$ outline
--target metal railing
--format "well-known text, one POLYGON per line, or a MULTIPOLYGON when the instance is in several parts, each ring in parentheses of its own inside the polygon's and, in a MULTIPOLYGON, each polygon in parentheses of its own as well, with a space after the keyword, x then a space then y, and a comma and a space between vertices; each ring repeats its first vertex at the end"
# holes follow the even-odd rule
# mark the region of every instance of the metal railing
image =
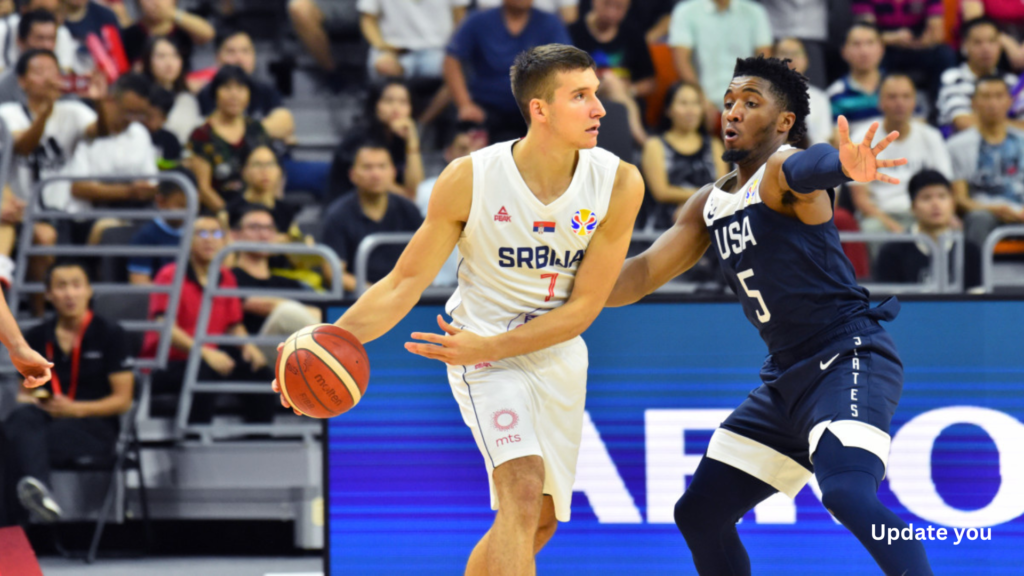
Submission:
MULTIPOLYGON (((995 287, 995 279, 994 275, 995 263, 995 249, 998 243, 1007 238, 1013 236, 1017 236, 1024 237, 1024 225, 1008 225, 998 227, 987 236, 982 252, 982 278, 984 293, 991 294, 995 287)), ((1015 286, 1024 286, 1024 276, 1019 281, 1011 283, 1005 282, 1000 285, 1015 286)))
MULTIPOLYGON (((94 283, 92 287, 95 294, 144 294, 169 293, 168 307, 161 322, 129 320, 120 323, 126 331, 160 332, 155 358, 135 359, 135 367, 141 369, 160 369, 166 366, 171 344, 171 331, 180 300, 180 288, 184 280, 195 217, 198 211, 198 193, 189 179, 179 172, 113 177, 71 177, 59 176, 43 179, 33 186, 30 199, 26 203, 14 280, 9 295, 10 308, 17 311, 24 294, 45 293, 45 287, 41 282, 26 283, 29 256, 76 256, 80 257, 155 256, 173 257, 177 265, 175 275, 170 285, 137 285, 113 283, 94 283), (110 183, 127 183, 146 179, 174 182, 185 192, 187 208, 183 210, 137 209, 90 209, 74 213, 42 208, 38 200, 46 186, 58 182, 99 181, 110 183), (115 218, 131 220, 153 219, 158 217, 181 220, 181 237, 185 245, 163 247, 118 245, 73 246, 61 245, 49 246, 33 245, 33 228, 38 221, 93 220, 101 218, 115 218)), ((33 322, 21 320, 24 326, 33 322)))
POLYGON ((327 247, 320 245, 248 243, 234 243, 219 251, 211 263, 193 339, 194 344, 190 352, 175 421, 176 438, 181 439, 188 433, 198 434, 203 442, 211 442, 215 434, 245 433, 301 436, 309 442, 322 429, 318 422, 295 424, 189 424, 189 418, 195 394, 239 393, 244 394, 273 394, 270 382, 198 381, 204 344, 231 345, 255 344, 274 347, 286 339, 288 335, 251 335, 246 337, 208 334, 209 325, 214 299, 225 297, 258 297, 291 298, 296 300, 329 302, 341 300, 344 296, 341 284, 341 264, 335 252, 327 247), (296 289, 220 288, 221 270, 225 259, 230 253, 253 252, 276 254, 319 255, 326 261, 336 279, 329 292, 318 292, 296 289))
POLYGON ((860 284, 875 294, 896 294, 919 293, 937 294, 962 292, 964 279, 964 238, 961 232, 948 232, 935 241, 925 233, 900 233, 839 231, 840 240, 844 243, 862 242, 873 243, 904 243, 911 242, 924 244, 928 249, 930 264, 930 271, 927 282, 918 284, 866 282, 860 284), (939 248, 948 242, 954 242, 952 276, 950 272, 950 251, 939 248))
MULTIPOLYGON (((368 235, 360 243, 356 251, 355 266, 353 272, 356 277, 356 286, 355 295, 359 298, 369 286, 368 271, 370 256, 377 248, 387 245, 406 245, 415 234, 411 232, 383 232, 368 235)), ((438 286, 429 286, 422 294, 428 297, 441 297, 449 295, 454 291, 454 287, 438 286)))
POLYGON ((0 119, 0 149, 0 190, 7 185, 13 158, 13 150, 14 144, 13 139, 13 135, 4 121, 0 119))

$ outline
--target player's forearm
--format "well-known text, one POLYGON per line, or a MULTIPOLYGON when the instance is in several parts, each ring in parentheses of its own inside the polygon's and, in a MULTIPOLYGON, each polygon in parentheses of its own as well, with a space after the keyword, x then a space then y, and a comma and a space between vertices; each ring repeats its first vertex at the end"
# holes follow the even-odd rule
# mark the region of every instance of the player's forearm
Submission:
POLYGON ((380 337, 389 331, 410 312, 419 299, 426 285, 414 277, 401 277, 393 272, 367 290, 335 324, 351 333, 362 343, 367 343, 380 337))
POLYGON ((27 348, 27 343, 4 298, 0 296, 0 341, 10 352, 19 348, 27 348))
POLYGON ((600 312, 601 304, 591 300, 576 300, 568 302, 562 306, 512 330, 490 338, 492 354, 488 356, 493 360, 499 360, 531 353, 565 342, 582 334, 590 325, 600 312))
POLYGON ((785 179, 784 188, 800 194, 808 194, 820 190, 830 189, 852 181, 846 173, 840 159, 837 149, 827 144, 820 143, 812 146, 806 150, 794 153, 784 160, 781 171, 785 179))
POLYGON ((649 267, 646 258, 641 255, 625 260, 615 285, 604 307, 619 307, 634 303, 650 293, 649 285, 650 281, 649 267))

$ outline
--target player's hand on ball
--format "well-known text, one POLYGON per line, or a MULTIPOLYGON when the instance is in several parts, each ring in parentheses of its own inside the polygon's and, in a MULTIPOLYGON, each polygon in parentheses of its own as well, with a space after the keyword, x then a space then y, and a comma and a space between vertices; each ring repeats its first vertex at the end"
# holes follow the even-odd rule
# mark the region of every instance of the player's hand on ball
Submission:
POLYGON ((451 365, 473 365, 492 360, 494 355, 489 348, 489 339, 470 332, 458 329, 445 322, 442 316, 438 315, 437 319, 439 327, 447 334, 443 335, 429 333, 415 332, 410 335, 413 339, 429 342, 430 344, 407 342, 404 348, 413 353, 431 359, 439 360, 451 365))
POLYGON ((871 144, 879 126, 878 122, 872 123, 863 140, 858 144, 851 141, 848 120, 842 114, 838 119, 838 138, 840 161, 847 176, 857 182, 870 182, 875 180, 891 184, 898 184, 899 180, 878 171, 879 168, 889 168, 904 165, 909 161, 905 158, 880 160, 876 157, 900 136, 895 130, 873 148, 871 144))
POLYGON ((54 365, 26 344, 24 344, 9 351, 10 357, 15 367, 25 378, 24 385, 29 388, 33 388, 41 386, 46 383, 51 379, 51 369, 54 365))
MULTIPOLYGON (((272 390, 279 395, 281 404, 285 408, 291 408, 295 414, 300 416, 304 415, 299 410, 292 408, 282 391, 276 377, 272 382, 272 390)), ((284 342, 277 346, 278 355, 280 355, 281 351, 284 346, 284 342)))

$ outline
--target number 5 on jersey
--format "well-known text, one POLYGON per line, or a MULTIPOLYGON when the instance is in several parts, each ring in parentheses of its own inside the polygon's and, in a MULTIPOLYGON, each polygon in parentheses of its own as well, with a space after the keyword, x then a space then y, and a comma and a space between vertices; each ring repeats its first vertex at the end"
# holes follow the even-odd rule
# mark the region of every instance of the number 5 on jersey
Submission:
POLYGON ((753 290, 748 287, 745 280, 754 276, 754 272, 751 268, 737 273, 737 277, 747 296, 757 300, 759 308, 756 312, 756 316, 761 323, 767 323, 771 317, 770 311, 768 310, 759 290, 753 290))

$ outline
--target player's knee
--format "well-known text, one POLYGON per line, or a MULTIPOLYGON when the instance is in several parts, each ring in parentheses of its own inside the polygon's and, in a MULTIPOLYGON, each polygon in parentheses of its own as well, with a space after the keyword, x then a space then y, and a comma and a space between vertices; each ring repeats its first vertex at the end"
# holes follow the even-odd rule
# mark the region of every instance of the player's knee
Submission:
POLYGON ((706 531, 708 527, 707 520, 709 518, 703 497, 691 491, 686 491, 678 500, 674 509, 674 517, 676 525, 685 538, 689 539, 706 531))
POLYGON ((553 517, 549 518, 542 518, 538 525, 535 540, 535 551, 539 551, 553 536, 557 529, 558 525, 557 519, 553 517))
POLYGON ((876 493, 866 488, 864 483, 837 482, 826 482, 822 487, 822 496, 821 500, 826 509, 842 523, 847 524, 856 515, 861 514, 875 507, 880 505, 876 493))

